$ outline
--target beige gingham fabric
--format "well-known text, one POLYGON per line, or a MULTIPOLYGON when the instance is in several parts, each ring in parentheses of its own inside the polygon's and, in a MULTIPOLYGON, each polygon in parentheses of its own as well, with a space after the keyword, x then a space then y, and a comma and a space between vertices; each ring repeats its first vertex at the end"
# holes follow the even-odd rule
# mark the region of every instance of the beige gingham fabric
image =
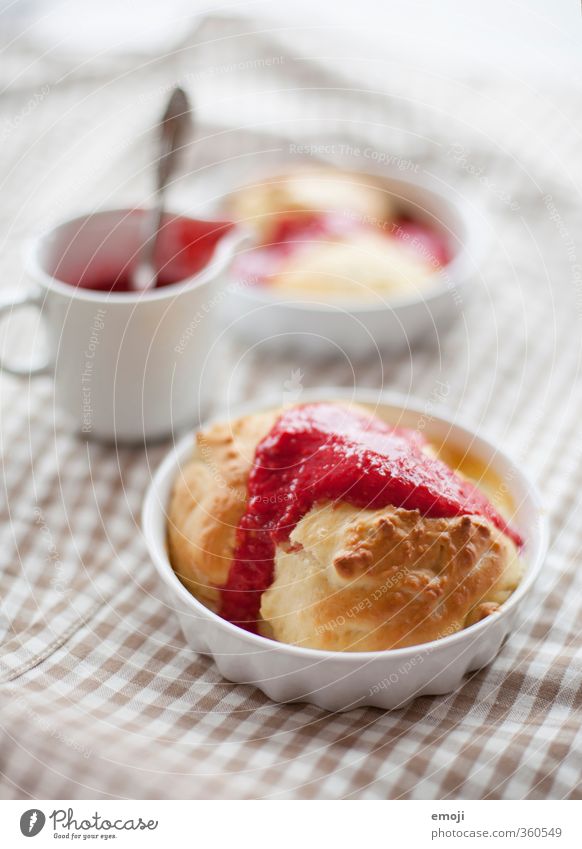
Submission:
MULTIPOLYGON (((284 393, 290 379, 296 388, 327 385, 387 388, 442 402, 501 442, 541 484, 553 524, 550 555, 517 627, 495 661, 447 697, 423 698, 392 714, 366 708, 335 716, 306 705, 275 705, 253 687, 224 682, 209 659, 194 654, 185 643, 172 610, 164 602, 140 532, 139 511, 150 476, 172 443, 140 449, 79 442, 54 415, 50 378, 20 381, 2 376, 0 421, 4 521, 0 548, 2 745, 0 751, 2 798, 582 798, 582 706, 581 435, 582 241, 579 216, 582 175, 580 100, 577 90, 535 92, 525 83, 435 80, 371 62, 351 43, 349 54, 325 44, 326 61, 317 58, 317 33, 273 31, 248 21, 209 19, 168 56, 158 60, 118 56, 85 64, 52 51, 43 56, 23 38, 5 49, 3 66, 1 252, 2 292, 26 286, 21 264, 22 241, 30 231, 83 208, 140 200, 147 191, 147 150, 164 89, 185 77, 215 140, 218 122, 248 133, 263 130, 293 139, 333 133, 392 153, 439 177, 474 203, 487 244, 480 270, 449 331, 395 358, 344 359, 251 351, 230 339, 218 351, 213 413, 239 401, 284 393)), ((193 154, 188 175, 175 189, 175 198, 194 207, 215 193, 213 180, 233 143, 227 132, 224 150, 214 142, 215 162, 193 154)), ((18 354, 18 322, 3 327, 2 338, 18 354)))

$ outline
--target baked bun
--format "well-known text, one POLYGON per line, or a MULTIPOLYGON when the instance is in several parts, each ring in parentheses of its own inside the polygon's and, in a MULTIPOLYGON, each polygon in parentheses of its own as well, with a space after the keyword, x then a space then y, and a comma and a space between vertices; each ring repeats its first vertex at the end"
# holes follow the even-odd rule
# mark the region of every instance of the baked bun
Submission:
POLYGON ((220 593, 219 588, 226 582, 234 553, 236 530, 247 504, 247 484, 257 444, 269 431, 277 417, 277 410, 267 413, 243 417, 228 423, 214 425, 206 430, 197 432, 192 460, 182 468, 175 483, 168 512, 168 544, 171 563, 177 575, 193 594, 213 609, 217 609, 220 593))
MULTIPOLYGON (((430 518, 413 509, 389 506, 378 509, 362 509, 344 501, 326 501, 315 503, 298 521, 288 538, 274 545, 274 576, 260 597, 259 631, 280 641, 313 648, 343 651, 371 651, 414 645, 449 635, 496 611, 518 585, 522 572, 516 544, 488 518, 478 515, 460 515, 449 518, 430 518)), ((247 510, 249 477, 254 466, 257 446, 269 433, 269 440, 282 411, 274 410, 215 425, 198 433, 192 459, 183 467, 173 489, 168 512, 168 543, 170 560, 177 575, 194 596, 219 614, 234 560, 239 526, 247 510)))
POLYGON ((312 509, 292 531, 289 550, 277 550, 274 582, 262 597, 261 613, 277 640, 311 648, 345 651, 372 651, 420 644, 452 634, 498 609, 520 582, 521 569, 514 544, 482 517, 465 515, 451 519, 427 518, 415 511, 389 507, 381 510, 360 510, 347 504, 328 504, 312 509))
POLYGON ((312 242, 284 259, 276 273, 269 277, 269 287, 279 295, 327 300, 342 298, 361 301, 370 301, 417 292, 434 273, 432 265, 397 240, 388 239, 383 233, 372 230, 352 234, 347 241, 312 242))
POLYGON ((336 213, 368 221, 383 222, 393 218, 393 207, 388 193, 367 175, 320 167, 301 167, 287 173, 266 178, 261 182, 243 188, 232 194, 227 202, 227 212, 233 219, 243 223, 255 231, 260 242, 268 242, 281 216, 292 214, 294 218, 320 213, 336 213))
POLYGON ((233 193, 227 203, 227 214, 256 232, 256 243, 251 250, 242 252, 236 259, 234 273, 249 284, 266 286, 274 296, 317 300, 329 303, 337 300, 373 304, 404 295, 420 297, 437 270, 448 263, 449 250, 445 239, 425 221, 410 218, 405 209, 401 209, 383 184, 372 176, 329 168, 303 167, 285 174, 277 175, 233 193))

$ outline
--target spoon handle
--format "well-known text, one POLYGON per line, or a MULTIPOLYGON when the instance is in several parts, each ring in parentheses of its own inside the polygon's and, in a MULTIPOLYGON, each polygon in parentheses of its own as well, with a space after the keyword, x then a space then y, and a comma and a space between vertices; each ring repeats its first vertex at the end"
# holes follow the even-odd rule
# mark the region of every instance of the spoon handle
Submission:
POLYGON ((155 287, 157 280, 157 271, 155 267, 155 250, 164 215, 165 190, 175 169, 182 148, 189 134, 192 123, 192 112, 188 98, 182 87, 175 87, 170 97, 160 123, 159 153, 157 161, 156 176, 156 183, 153 209, 145 216, 145 229, 140 252, 133 276, 134 289, 145 290, 155 287))

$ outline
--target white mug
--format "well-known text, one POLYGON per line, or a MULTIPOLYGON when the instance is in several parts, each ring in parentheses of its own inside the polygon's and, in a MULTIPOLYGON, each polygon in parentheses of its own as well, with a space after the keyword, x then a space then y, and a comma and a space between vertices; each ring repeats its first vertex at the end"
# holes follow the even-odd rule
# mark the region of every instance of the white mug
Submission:
MULTIPOLYGON (((215 310, 223 296, 227 268, 244 234, 235 227, 221 235, 209 261, 199 273, 176 283, 144 292, 120 292, 98 291, 65 283, 78 268, 84 269, 94 264, 112 268, 114 275, 136 256, 142 235, 144 210, 121 209, 101 212, 69 220, 32 241, 26 255, 26 268, 35 288, 30 293, 13 297, 0 305, 0 316, 23 306, 39 309, 47 330, 48 350, 46 361, 32 368, 20 368, 0 361, 1 369, 20 376, 54 373, 55 402, 80 434, 108 441, 136 441, 158 439, 194 422, 200 409, 200 373, 211 343, 215 310)), ((168 215, 166 226, 185 217, 168 215)))

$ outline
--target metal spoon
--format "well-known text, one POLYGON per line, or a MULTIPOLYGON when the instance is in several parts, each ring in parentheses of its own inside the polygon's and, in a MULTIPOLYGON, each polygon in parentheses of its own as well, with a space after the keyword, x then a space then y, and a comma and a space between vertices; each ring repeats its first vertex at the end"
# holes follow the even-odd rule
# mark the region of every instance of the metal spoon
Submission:
POLYGON ((176 87, 170 97, 159 126, 159 156, 157 162, 154 206, 145 217, 145 226, 142 244, 132 276, 132 289, 144 291, 155 287, 158 275, 154 260, 157 241, 164 214, 164 203, 166 186, 175 170, 181 149, 192 127, 192 112, 188 98, 182 87, 176 87))

